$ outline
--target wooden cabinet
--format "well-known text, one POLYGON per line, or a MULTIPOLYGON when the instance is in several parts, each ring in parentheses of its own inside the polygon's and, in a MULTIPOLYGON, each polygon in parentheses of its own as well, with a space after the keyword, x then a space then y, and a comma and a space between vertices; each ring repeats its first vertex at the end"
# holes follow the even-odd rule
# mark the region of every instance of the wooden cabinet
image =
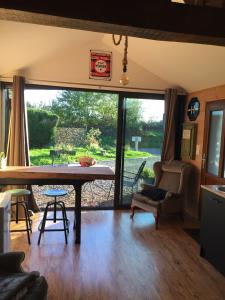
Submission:
POLYGON ((225 198, 219 196, 213 193, 203 189, 202 194, 202 205, 200 241, 201 245, 201 255, 207 260, 214 265, 216 269, 225 275, 225 198))

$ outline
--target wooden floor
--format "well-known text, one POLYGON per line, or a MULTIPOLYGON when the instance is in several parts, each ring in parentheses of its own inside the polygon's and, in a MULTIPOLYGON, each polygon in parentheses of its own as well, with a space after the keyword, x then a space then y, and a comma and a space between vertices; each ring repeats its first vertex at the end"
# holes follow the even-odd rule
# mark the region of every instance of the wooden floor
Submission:
POLYGON ((65 245, 63 232, 46 232, 39 247, 37 244, 38 233, 37 228, 41 215, 36 215, 34 219, 34 231, 32 235, 32 245, 28 246, 26 233, 12 233, 11 250, 22 250, 26 252, 26 259, 23 266, 25 270, 39 270, 47 279, 49 286, 49 299, 69 300, 78 299, 124 300, 129 299, 136 300, 190 300, 194 299, 211 300, 225 300, 225 278, 206 261, 199 256, 199 245, 182 230, 178 220, 163 220, 158 231, 154 229, 153 217, 148 213, 137 212, 133 221, 130 220, 128 211, 90 211, 82 213, 82 242, 80 246, 74 244, 74 234, 72 229, 73 217, 72 211, 69 215, 71 221, 68 246, 65 245))

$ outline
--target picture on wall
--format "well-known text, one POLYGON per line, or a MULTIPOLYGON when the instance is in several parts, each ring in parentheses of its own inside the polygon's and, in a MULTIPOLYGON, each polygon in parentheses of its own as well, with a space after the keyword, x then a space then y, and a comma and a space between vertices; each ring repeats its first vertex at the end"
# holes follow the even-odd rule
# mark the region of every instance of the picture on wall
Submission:
POLYGON ((111 74, 112 56, 112 52, 100 51, 94 50, 90 50, 90 73, 89 77, 90 79, 94 79, 111 80, 111 74))

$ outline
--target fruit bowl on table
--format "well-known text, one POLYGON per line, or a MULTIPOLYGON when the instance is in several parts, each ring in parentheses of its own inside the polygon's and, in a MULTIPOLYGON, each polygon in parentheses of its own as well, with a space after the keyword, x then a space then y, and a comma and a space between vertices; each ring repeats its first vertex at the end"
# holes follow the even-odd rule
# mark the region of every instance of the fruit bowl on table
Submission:
POLYGON ((81 156, 83 157, 79 157, 79 162, 81 167, 88 167, 92 166, 96 164, 96 160, 94 158, 87 156, 81 156))

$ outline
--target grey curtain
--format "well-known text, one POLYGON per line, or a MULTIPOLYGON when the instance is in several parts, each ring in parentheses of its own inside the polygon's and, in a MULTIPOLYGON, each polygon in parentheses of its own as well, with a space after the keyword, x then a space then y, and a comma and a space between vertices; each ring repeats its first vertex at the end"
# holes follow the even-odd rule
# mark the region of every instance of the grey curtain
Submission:
POLYGON ((175 124, 176 124, 175 120, 176 116, 175 111, 176 113, 177 95, 177 90, 175 89, 167 89, 165 95, 165 116, 164 137, 161 156, 161 160, 164 161, 174 160, 175 148, 175 124))
MULTIPOLYGON (((11 114, 10 119, 9 132, 7 152, 7 166, 30 166, 29 155, 28 129, 27 122, 27 114, 26 107, 24 99, 24 93, 25 79, 20 76, 13 76, 13 94, 11 114)), ((40 211, 35 200, 32 193, 28 203, 30 209, 34 211, 40 211)), ((27 187, 30 189, 32 187, 27 187)))

